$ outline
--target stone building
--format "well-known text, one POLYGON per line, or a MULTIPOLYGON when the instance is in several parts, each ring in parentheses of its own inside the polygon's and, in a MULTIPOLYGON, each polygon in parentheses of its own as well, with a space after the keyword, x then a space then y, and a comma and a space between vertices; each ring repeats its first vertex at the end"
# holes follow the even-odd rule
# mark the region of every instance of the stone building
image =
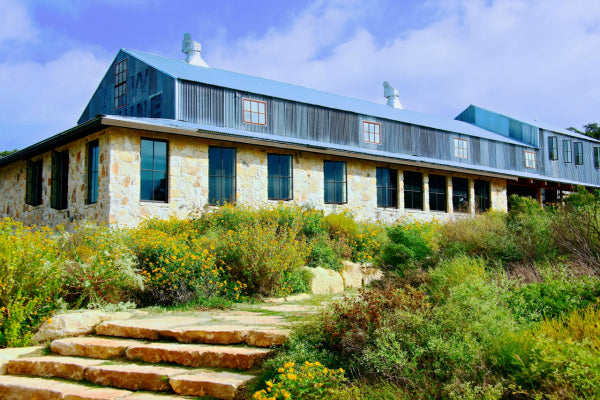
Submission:
POLYGON ((330 211, 348 208, 362 219, 376 219, 390 222, 404 216, 420 219, 445 219, 473 214, 488 209, 507 210, 507 196, 513 193, 535 197, 541 202, 556 202, 575 185, 600 187, 600 141, 543 124, 515 119, 471 105, 454 120, 401 109, 397 91, 384 82, 387 106, 209 67, 201 58, 200 46, 188 37, 184 41, 185 61, 120 49, 75 127, 0 159, 0 214, 31 224, 59 224, 82 219, 131 226, 148 217, 186 216, 208 206, 231 202, 250 205, 293 203, 330 211))

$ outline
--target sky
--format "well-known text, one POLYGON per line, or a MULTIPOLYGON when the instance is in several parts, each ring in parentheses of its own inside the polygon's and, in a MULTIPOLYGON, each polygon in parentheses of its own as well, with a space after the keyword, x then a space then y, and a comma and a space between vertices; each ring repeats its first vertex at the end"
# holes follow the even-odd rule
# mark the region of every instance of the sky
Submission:
POLYGON ((387 80, 399 91, 401 104, 407 109, 453 118, 469 105, 473 104, 518 118, 541 121, 563 128, 600 121, 600 0, 287 0, 239 1, 219 0, 0 0, 0 150, 21 149, 74 126, 119 49, 124 48, 182 59, 181 42, 186 31, 202 45, 202 56, 209 66, 281 81, 384 104, 382 82, 387 80))

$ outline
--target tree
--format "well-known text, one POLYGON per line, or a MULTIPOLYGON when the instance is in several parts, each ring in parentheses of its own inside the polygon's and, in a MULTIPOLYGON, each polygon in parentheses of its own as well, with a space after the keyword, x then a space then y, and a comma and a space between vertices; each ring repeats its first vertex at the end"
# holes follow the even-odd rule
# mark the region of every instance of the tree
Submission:
POLYGON ((0 158, 7 156, 18 151, 19 150, 16 149, 12 150, 0 151, 0 158))
POLYGON ((600 139, 600 127, 598 123, 589 123, 583 126, 585 131, 581 131, 576 128, 572 127, 569 127, 568 130, 578 133, 586 135, 596 139, 600 139))

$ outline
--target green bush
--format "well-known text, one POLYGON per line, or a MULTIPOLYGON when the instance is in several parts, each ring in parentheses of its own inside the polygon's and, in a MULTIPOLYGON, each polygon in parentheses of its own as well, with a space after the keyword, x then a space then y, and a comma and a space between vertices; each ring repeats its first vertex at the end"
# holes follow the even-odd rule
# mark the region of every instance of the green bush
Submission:
POLYGON ((341 259, 340 255, 336 252, 336 246, 335 242, 331 240, 327 234, 322 234, 311 239, 309 246, 309 254, 307 260, 307 265, 310 267, 321 267, 338 271, 340 271, 342 267, 341 259))
POLYGON ((472 279, 485 279, 486 275, 485 270, 485 262, 480 258, 475 258, 464 255, 460 255, 450 259, 442 260, 438 266, 430 271, 429 276, 429 281, 427 288, 430 296, 441 302, 447 297, 451 288, 470 281, 472 279))
POLYGON ((384 267, 395 271, 401 275, 404 275, 404 270, 417 268, 425 262, 427 258, 433 254, 433 251, 425 236, 420 224, 400 224, 387 228, 387 235, 390 241, 384 245, 381 255, 381 262, 384 267))
POLYGON ((62 254, 65 259, 65 300, 72 306, 76 308, 91 305, 100 305, 113 304, 130 301, 132 293, 141 290, 143 280, 136 269, 137 260, 126 243, 126 232, 113 228, 103 227, 87 223, 75 227, 72 233, 64 232, 60 239, 62 254))
POLYGON ((19 223, 8 219, 0 220, 0 347, 12 346, 11 347, 27 345, 33 332, 41 322, 45 320, 55 308, 62 294, 62 285, 63 273, 59 247, 52 238, 53 232, 46 228, 28 228, 19 223))

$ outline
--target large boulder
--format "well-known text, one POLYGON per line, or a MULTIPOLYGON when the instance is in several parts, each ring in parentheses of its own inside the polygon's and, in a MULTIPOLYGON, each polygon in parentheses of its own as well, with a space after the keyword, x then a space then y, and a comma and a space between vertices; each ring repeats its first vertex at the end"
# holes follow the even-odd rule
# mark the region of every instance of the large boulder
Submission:
POLYGON ((346 260, 342 261, 343 267, 341 274, 344 284, 344 288, 361 288, 363 284, 363 277, 362 268, 361 264, 356 263, 346 260))
POLYGON ((325 294, 340 293, 344 291, 344 282, 340 273, 332 270, 319 267, 312 268, 306 267, 308 271, 312 274, 312 278, 310 282, 310 286, 312 294, 325 294))

